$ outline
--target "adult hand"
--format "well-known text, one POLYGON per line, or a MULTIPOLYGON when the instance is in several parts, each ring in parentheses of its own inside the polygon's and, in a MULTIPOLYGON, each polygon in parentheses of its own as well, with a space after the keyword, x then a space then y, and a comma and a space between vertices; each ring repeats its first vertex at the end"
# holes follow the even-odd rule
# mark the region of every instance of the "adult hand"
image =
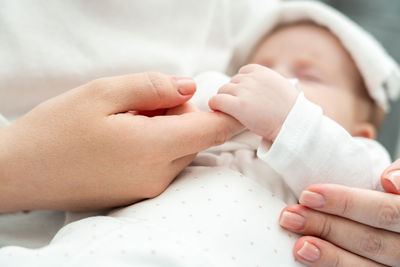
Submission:
MULTIPOLYGON (((294 247, 294 257, 300 262, 308 266, 400 266, 400 196, 376 191, 359 189, 336 185, 321 184, 309 186, 302 194, 300 198, 300 205, 292 205, 285 208, 281 213, 280 222, 281 226, 290 231, 305 235, 298 239, 294 247)), ((387 191, 399 194, 400 166, 400 160, 398 160, 385 171, 382 176, 382 184, 387 191)))
POLYGON ((195 92, 195 85, 192 80, 176 78, 156 73, 142 73, 130 75, 98 79, 45 102, 41 104, 9 127, 0 130, 0 212, 34 209, 95 210, 127 204, 160 194, 181 170, 191 162, 197 152, 214 145, 221 144, 243 127, 232 117, 216 112, 185 112, 191 109, 185 104, 195 92), (149 113, 167 113, 163 116, 144 116, 149 113))

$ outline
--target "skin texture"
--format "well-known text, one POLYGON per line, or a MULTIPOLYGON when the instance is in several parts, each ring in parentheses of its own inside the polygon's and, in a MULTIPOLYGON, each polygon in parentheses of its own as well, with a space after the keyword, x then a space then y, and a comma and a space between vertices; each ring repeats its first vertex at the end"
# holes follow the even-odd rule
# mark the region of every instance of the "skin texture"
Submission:
POLYGON ((254 64, 245 66, 232 78, 231 82, 223 86, 219 91, 217 95, 210 99, 209 105, 212 109, 221 111, 233 116, 252 131, 270 141, 274 140, 291 108, 294 104, 298 93, 287 80, 287 78, 299 78, 299 89, 304 92, 306 98, 322 107, 325 115, 333 119, 345 128, 352 136, 362 136, 368 138, 375 138, 375 128, 368 120, 370 103, 365 90, 361 76, 353 61, 336 37, 327 30, 321 27, 309 24, 300 24, 284 27, 270 35, 258 47, 249 61, 254 64))
MULTIPOLYGON (((212 109, 225 112, 233 116, 252 131, 271 141, 274 140, 297 95, 296 91, 284 78, 298 78, 300 82, 299 87, 308 99, 322 107, 325 114, 340 124, 352 135, 374 139, 376 129, 368 120, 370 105, 361 77, 353 61, 337 39, 326 29, 311 24, 300 24, 281 28, 263 41, 256 50, 250 61, 255 64, 245 66, 232 78, 231 82, 220 89, 219 94, 211 99, 209 104, 212 109)), ((397 195, 336 185, 321 184, 309 186, 302 194, 299 205, 290 205, 283 210, 280 217, 281 226, 290 231, 305 235, 297 240, 293 250, 295 259, 308 266, 400 266, 400 199, 397 195)), ((400 172, 400 161, 397 161, 382 174, 382 184, 387 191, 400 194, 400 172)))
MULTIPOLYGON (((290 205, 281 212, 280 223, 282 227, 293 232, 305 235, 297 240, 293 250, 295 259, 309 266, 399 266, 400 258, 400 197, 397 195, 369 190, 359 189, 336 185, 327 184, 311 185, 303 191, 299 205, 290 205), (300 252, 306 241, 317 248, 316 258, 312 260, 307 259, 307 255, 300 252), (295 225, 284 219, 287 213, 300 215, 303 219, 304 223, 295 225), (309 197, 311 191, 313 197, 315 193, 322 196, 325 202, 322 206, 316 200, 309 197)), ((389 169, 400 168, 398 160, 389 169)))
POLYGON ((42 103, 16 122, 0 131, 0 212, 6 212, 35 209, 82 210, 96 210, 128 204, 160 194, 181 170, 191 162, 196 153, 211 146, 223 143, 243 128, 234 118, 218 112, 194 112, 193 107, 186 103, 195 92, 195 83, 189 79, 180 79, 157 73, 141 73, 131 75, 103 78, 88 83, 42 103), (198 125, 208 126, 199 128, 198 125), (164 114, 160 116, 146 116, 164 114))

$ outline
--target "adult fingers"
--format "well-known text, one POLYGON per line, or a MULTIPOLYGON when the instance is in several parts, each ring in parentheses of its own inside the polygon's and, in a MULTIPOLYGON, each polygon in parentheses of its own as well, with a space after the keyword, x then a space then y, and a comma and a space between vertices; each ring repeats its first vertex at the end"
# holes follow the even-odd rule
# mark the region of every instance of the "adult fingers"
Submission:
POLYGON ((157 133, 158 145, 157 149, 162 153, 164 153, 173 159, 181 158, 181 157, 199 152, 212 146, 219 145, 225 142, 234 135, 240 132, 244 128, 241 124, 231 116, 218 112, 193 112, 175 116, 161 116, 150 118, 144 129, 149 135, 153 135, 157 133))
POLYGON ((166 116, 177 115, 186 114, 184 113, 198 112, 199 110, 193 103, 187 102, 183 104, 176 107, 171 108, 166 111, 165 114, 166 116))
POLYGON ((346 187, 347 186, 328 184, 318 184, 307 187, 300 196, 299 203, 310 208, 327 213, 350 219, 357 222, 375 227, 384 229, 396 232, 400 232, 400 197, 396 195, 370 190, 346 187))
POLYGON ((336 216, 327 214, 312 210, 300 205, 292 205, 285 208, 281 214, 280 221, 281 226, 291 231, 304 235, 310 235, 319 237, 345 250, 380 263, 390 265, 394 265, 400 262, 400 234, 380 229, 375 228, 336 216))
POLYGON ((387 168, 383 173, 381 177, 381 181, 382 185, 387 192, 396 194, 400 194, 400 159, 396 161, 387 168))
POLYGON ((148 72, 120 76, 101 78, 93 81, 86 85, 90 94, 90 98, 100 100, 102 111, 105 111, 108 115, 125 112, 132 110, 153 110, 177 106, 185 102, 190 99, 196 90, 196 86, 193 80, 188 78, 181 78, 168 76, 160 73, 148 72))
POLYGON ((308 266, 313 267, 323 266, 324 267, 330 266, 341 267, 355 266, 372 267, 380 267, 385 265, 380 264, 360 256, 351 253, 332 244, 321 239, 309 236, 305 236, 298 239, 294 247, 293 253, 296 260, 308 266))

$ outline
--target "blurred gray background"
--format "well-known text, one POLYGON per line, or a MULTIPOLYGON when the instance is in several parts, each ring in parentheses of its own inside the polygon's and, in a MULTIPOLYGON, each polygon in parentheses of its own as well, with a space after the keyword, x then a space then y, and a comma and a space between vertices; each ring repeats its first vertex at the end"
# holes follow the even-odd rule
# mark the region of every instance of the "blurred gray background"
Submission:
MULTIPOLYGON (((374 35, 383 45, 392 56, 400 63, 400 0, 319 0, 334 7, 350 17, 365 29, 374 35)), ((400 144, 399 140, 400 126, 400 101, 392 104, 392 108, 391 112, 387 117, 382 129, 381 130, 378 139, 390 152, 393 159, 400 157, 400 144)))

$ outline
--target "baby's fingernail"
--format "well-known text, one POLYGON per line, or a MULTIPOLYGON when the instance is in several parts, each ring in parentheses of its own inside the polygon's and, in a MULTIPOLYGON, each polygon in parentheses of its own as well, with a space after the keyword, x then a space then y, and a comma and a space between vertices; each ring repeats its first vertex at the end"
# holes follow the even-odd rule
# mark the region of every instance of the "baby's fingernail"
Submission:
POLYGON ((317 261, 320 257, 320 250, 314 245, 306 241, 305 241, 302 248, 297 251, 297 254, 307 261, 312 262, 313 262, 317 261))
POLYGON ((390 172, 387 176, 386 179, 390 181, 395 188, 397 192, 398 191, 400 190, 400 170, 390 172))
POLYGON ((191 95, 195 93, 196 89, 196 85, 193 79, 189 78, 182 77, 178 77, 174 76, 172 78, 174 82, 176 87, 177 87, 178 91, 181 95, 191 95))
POLYGON ((303 191, 300 197, 299 202, 301 204, 310 208, 321 208, 325 205, 326 201, 324 197, 320 194, 305 190, 307 191, 303 191))
POLYGON ((291 212, 287 211, 284 211, 282 214, 279 222, 282 227, 289 229, 295 230, 299 230, 303 228, 305 226, 306 220, 304 217, 296 213, 291 212))

